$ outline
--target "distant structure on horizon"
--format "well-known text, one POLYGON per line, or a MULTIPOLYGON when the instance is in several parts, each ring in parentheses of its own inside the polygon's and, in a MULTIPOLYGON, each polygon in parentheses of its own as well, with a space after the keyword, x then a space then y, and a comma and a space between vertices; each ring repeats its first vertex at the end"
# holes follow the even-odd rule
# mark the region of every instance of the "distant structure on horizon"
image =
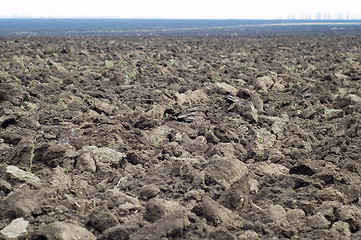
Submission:
POLYGON ((335 14, 328 13, 322 12, 317 12, 313 13, 290 13, 285 17, 281 17, 281 19, 294 20, 361 20, 361 14, 354 14, 356 13, 351 14, 350 12, 343 13, 345 12, 339 12, 335 14))

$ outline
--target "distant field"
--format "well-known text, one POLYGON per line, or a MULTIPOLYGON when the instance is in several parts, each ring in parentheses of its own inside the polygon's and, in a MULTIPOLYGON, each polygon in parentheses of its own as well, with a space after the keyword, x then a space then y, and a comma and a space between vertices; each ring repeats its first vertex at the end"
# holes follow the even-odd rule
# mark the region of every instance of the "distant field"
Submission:
POLYGON ((194 20, 138 19, 0 19, 0 36, 71 36, 120 35, 140 35, 144 36, 151 35, 241 35, 273 33, 307 32, 334 31, 340 32, 351 31, 356 32, 361 30, 361 21, 325 21, 303 20, 194 20))

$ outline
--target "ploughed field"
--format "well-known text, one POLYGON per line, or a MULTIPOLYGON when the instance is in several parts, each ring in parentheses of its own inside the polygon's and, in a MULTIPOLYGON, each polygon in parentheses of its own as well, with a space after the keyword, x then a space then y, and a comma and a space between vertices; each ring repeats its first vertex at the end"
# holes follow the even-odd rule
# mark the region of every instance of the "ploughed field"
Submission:
POLYGON ((361 43, 358 35, 349 33, 345 35, 319 34, 253 36, 191 37, 132 37, 0 38, 0 239, 285 239, 361 239, 361 64, 361 43))

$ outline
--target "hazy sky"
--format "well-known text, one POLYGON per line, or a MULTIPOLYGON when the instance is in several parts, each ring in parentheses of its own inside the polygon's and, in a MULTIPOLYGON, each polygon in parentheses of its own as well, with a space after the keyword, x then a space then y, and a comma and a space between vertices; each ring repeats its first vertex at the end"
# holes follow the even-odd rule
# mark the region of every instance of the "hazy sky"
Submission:
POLYGON ((176 0, 97 0, 93 1, 89 0, 8 0, 10 1, 1 0, 0 9, 0 17, 105 17, 128 18, 200 18, 227 19, 231 18, 242 19, 272 19, 287 18, 288 16, 297 17, 310 17, 315 18, 315 13, 319 13, 322 18, 333 18, 340 17, 340 13, 344 18, 349 17, 350 19, 361 18, 361 0, 341 0, 343 1, 329 0, 176 0))

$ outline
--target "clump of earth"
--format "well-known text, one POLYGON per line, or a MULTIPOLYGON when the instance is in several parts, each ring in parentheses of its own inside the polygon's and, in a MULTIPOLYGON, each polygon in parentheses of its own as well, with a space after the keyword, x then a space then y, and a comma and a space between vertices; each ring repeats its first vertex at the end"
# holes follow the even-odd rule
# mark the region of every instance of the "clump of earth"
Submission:
POLYGON ((330 34, 292 35, 200 37, 139 37, 1 38, 0 85, 0 239, 227 239, 361 239, 361 162, 361 53, 359 37, 355 34, 335 35, 330 34))

